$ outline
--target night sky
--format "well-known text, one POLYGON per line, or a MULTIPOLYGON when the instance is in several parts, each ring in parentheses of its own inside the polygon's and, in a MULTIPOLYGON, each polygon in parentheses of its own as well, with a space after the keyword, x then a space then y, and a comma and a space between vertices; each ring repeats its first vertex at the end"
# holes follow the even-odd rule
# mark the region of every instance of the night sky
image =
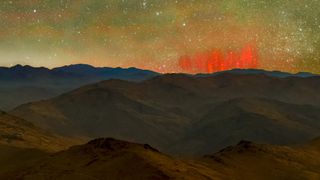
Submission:
POLYGON ((149 69, 161 72, 208 72, 236 68, 254 68, 295 72, 302 71, 320 73, 320 1, 316 0, 0 0, 0 65, 7 66, 18 64, 53 67, 69 64, 82 63, 91 64, 95 66, 128 67, 135 67, 149 69))

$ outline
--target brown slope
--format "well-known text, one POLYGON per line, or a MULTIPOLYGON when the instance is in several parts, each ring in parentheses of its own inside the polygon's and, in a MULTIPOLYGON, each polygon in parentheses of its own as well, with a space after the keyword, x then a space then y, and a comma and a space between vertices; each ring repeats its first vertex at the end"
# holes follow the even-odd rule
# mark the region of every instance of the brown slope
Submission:
POLYGON ((24 165, 25 163, 35 161, 45 157, 50 154, 49 153, 45 151, 36 149, 22 148, 4 145, 0 145, 0 174, 2 174, 6 172, 16 168, 24 165))
POLYGON ((213 155, 205 156, 203 160, 210 167, 214 170, 219 170, 219 172, 225 176, 224 179, 232 179, 236 180, 247 179, 259 179, 264 180, 275 179, 273 180, 282 179, 290 179, 295 180, 306 179, 315 180, 320 178, 320 152, 319 145, 297 146, 293 147, 262 144, 258 144, 247 141, 242 141, 235 146, 228 147, 213 155))
POLYGON ((40 149, 46 151, 56 151, 64 149, 69 146, 74 145, 77 141, 60 137, 60 136, 53 135, 49 133, 44 131, 30 123, 22 119, 8 114, 4 112, 0 112, 0 145, 9 146, 20 148, 33 148, 40 149))
MULTIPOLYGON (((156 147, 163 147, 172 139, 178 138, 181 133, 181 129, 187 125, 189 120, 181 117, 173 113, 167 112, 158 107, 149 105, 138 100, 133 99, 113 89, 103 87, 98 84, 91 86, 87 86, 69 93, 47 101, 43 101, 33 104, 28 104, 12 112, 21 117, 28 117, 28 119, 41 127, 67 136, 82 135, 89 137, 111 136, 128 140, 153 142, 156 147)), ((127 84, 128 82, 112 80, 107 82, 114 83, 119 83, 119 87, 123 83, 127 84)))
POLYGON ((98 180, 107 179, 162 179, 209 179, 219 176, 219 174, 212 170, 202 165, 190 162, 184 162, 180 160, 176 160, 157 151, 157 150, 146 144, 139 144, 126 142, 108 138, 106 139, 96 139, 84 145, 72 147, 68 150, 54 154, 35 163, 33 163, 1 175, 0 178, 15 179, 100 179, 98 180))
MULTIPOLYGON (((181 144, 179 140, 188 138, 192 128, 206 123, 201 121, 207 119, 209 124, 211 118, 206 118, 213 108, 233 99, 244 98, 260 98, 282 102, 289 108, 278 111, 271 108, 270 112, 258 113, 258 118, 263 118, 263 122, 279 125, 273 122, 274 112, 291 114, 290 104, 297 104, 303 106, 309 106, 310 111, 301 110, 296 114, 300 123, 304 127, 304 120, 310 121, 310 117, 304 118, 312 111, 318 111, 317 107, 320 107, 320 78, 278 78, 261 75, 241 75, 223 74, 213 77, 191 77, 183 75, 166 75, 139 83, 112 80, 86 86, 58 97, 49 100, 27 104, 19 107, 12 111, 16 115, 27 119, 42 127, 64 135, 82 135, 91 137, 110 136, 123 139, 139 141, 144 140, 164 150, 170 149, 173 144, 181 144)), ((248 119, 247 121, 255 121, 257 113, 245 110, 243 114, 238 114, 226 124, 230 126, 237 126, 238 118, 248 119)), ((225 110, 218 119, 221 127, 225 126, 223 122, 229 112, 225 110)), ((225 145, 229 145, 246 137, 238 136, 226 144, 222 143, 220 148, 225 145)), ((191 144, 202 143, 202 139, 195 139, 191 144)), ((301 141, 315 135, 303 135, 301 141)), ((179 146, 177 152, 185 151, 185 147, 179 146)), ((253 105, 263 109, 264 103, 253 105)), ((210 148, 202 148, 208 152, 213 151, 210 148)), ((211 134, 208 138, 220 138, 211 134)), ((292 117, 284 117, 290 122, 292 117)), ((272 138, 267 138, 268 142, 273 142, 272 138)), ((319 116, 315 116, 313 120, 318 120, 319 116)), ((258 137, 262 137, 266 133, 261 133, 258 137)), ((282 107, 275 104, 276 109, 282 107)), ((211 143, 203 143, 206 146, 211 143)), ((273 102, 268 107, 272 107, 273 102)))
POLYGON ((23 165, 0 174, 1 179, 89 179, 95 179, 99 180, 108 179, 183 179, 232 179, 236 180, 245 179, 249 180, 262 179, 319 179, 320 175, 320 158, 319 140, 313 141, 305 145, 293 146, 283 146, 263 144, 258 144, 247 141, 242 141, 236 145, 228 147, 212 155, 207 155, 196 160, 179 159, 168 156, 145 144, 130 143, 109 138, 104 139, 100 138, 80 146, 75 146, 65 151, 60 152, 23 165))

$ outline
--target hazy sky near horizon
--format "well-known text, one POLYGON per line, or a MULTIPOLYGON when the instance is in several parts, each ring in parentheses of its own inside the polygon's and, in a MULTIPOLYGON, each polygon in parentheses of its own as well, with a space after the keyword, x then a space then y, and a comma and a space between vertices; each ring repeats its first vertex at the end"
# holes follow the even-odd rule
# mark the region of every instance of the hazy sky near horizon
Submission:
POLYGON ((200 56, 204 53, 216 50, 225 54, 230 51, 239 52, 249 44, 257 53, 258 61, 258 68, 270 70, 278 70, 294 72, 301 71, 320 73, 320 1, 315 0, 161 0, 1 0, 0 5, 0 65, 7 66, 18 64, 53 67, 67 64, 84 63, 96 66, 127 67, 132 66, 164 72, 180 72, 184 70, 179 66, 179 58, 183 56, 200 56))

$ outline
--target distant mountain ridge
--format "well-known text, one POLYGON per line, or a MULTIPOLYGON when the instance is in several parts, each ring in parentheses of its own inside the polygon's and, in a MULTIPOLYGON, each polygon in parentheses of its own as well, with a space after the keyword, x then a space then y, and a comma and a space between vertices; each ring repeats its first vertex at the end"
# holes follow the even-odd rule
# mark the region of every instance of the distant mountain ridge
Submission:
POLYGON ((196 76, 202 77, 213 76, 227 73, 234 74, 256 74, 254 75, 261 74, 266 75, 274 77, 282 78, 293 77, 299 77, 304 78, 309 77, 320 76, 319 74, 315 74, 307 72, 290 73, 286 72, 276 71, 269 71, 261 69, 234 69, 230 70, 217 72, 210 74, 197 74, 196 76))
POLYGON ((134 80, 138 81, 147 79, 160 74, 152 71, 139 69, 131 67, 132 68, 123 68, 117 67, 119 68, 101 67, 94 67, 90 65, 84 64, 76 64, 59 67, 50 69, 43 67, 34 67, 27 65, 23 66, 19 64, 11 67, 0 67, 0 80, 4 80, 8 79, 9 80, 13 79, 18 80, 23 80, 33 78, 33 79, 50 78, 80 78, 78 77, 87 78, 92 78, 93 75, 97 79, 103 80, 107 79, 114 78, 126 80, 134 80))
POLYGON ((149 79, 159 75, 160 74, 152 71, 133 68, 126 68, 128 69, 121 68, 95 67, 84 64, 76 64, 74 65, 64 66, 51 69, 43 67, 37 67, 17 65, 12 67, 0 67, 0 109, 8 110, 16 106, 29 102, 50 98, 79 87, 88 84, 110 79, 118 79, 130 81, 141 81, 149 79))
MULTIPOLYGON (((99 78, 113 78, 117 79, 139 81, 148 79, 162 74, 150 70, 146 70, 133 67, 127 68, 115 67, 117 68, 107 67, 95 67, 91 65, 85 64, 74 64, 57 67, 51 69, 44 67, 35 67, 27 65, 22 65, 18 64, 11 67, 0 67, 0 81, 7 79, 5 78, 13 79, 17 78, 22 80, 28 78, 44 78, 42 77, 35 77, 39 75, 50 77, 70 78, 94 76, 103 76, 99 78), (143 76, 148 75, 148 78, 143 76)), ((319 74, 315 74, 307 72, 303 72, 293 73, 277 71, 271 71, 260 69, 233 69, 231 70, 221 71, 209 74, 197 74, 194 76, 201 77, 213 76, 226 73, 237 74, 262 74, 270 76, 282 78, 291 77, 307 77, 320 76, 319 74)))
MULTIPOLYGON (((88 84, 94 83, 105 80, 113 79, 117 79, 136 82, 148 80, 158 76, 162 76, 162 74, 148 70, 144 70, 135 68, 134 67, 128 68, 95 67, 87 64, 74 64, 50 69, 45 67, 34 67, 27 65, 17 65, 10 67, 0 67, 0 109, 9 110, 22 104, 35 101, 51 98, 53 97, 88 84)), ((205 77, 218 76, 222 74, 255 75, 264 75, 281 78, 296 77, 315 77, 319 75, 308 73, 302 73, 292 74, 283 72, 248 69, 233 69, 235 70, 224 71, 211 74, 206 74, 188 75, 186 76, 199 77, 205 77)))

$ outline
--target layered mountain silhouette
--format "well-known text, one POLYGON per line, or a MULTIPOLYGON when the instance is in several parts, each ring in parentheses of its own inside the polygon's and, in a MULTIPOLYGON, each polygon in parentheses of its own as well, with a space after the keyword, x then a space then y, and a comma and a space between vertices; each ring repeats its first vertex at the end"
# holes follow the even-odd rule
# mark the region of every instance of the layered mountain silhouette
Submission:
POLYGON ((158 75, 156 72, 134 68, 122 69, 124 68, 113 68, 103 67, 99 68, 84 64, 74 64, 76 65, 65 66, 52 69, 41 67, 36 67, 17 65, 9 68, 5 67, 0 67, 0 109, 8 110, 19 105, 29 102, 53 97, 81 86, 90 83, 98 82, 102 80, 113 79, 120 79, 132 81, 138 81, 145 80, 158 75))
POLYGON ((234 70, 206 75, 167 74, 163 75, 148 71, 131 68, 127 69, 114 68, 97 68, 86 65, 73 65, 54 69, 38 68, 27 66, 17 66, 10 68, 0 68, 1 92, 4 100, 0 104, 7 107, 27 102, 7 112, 0 111, 0 179, 182 179, 320 179, 320 158, 320 108, 320 76, 306 73, 291 74, 258 70, 234 70), (79 145, 88 139, 94 139, 85 144, 79 145))
MULTIPOLYGON (((12 67, 0 67, 1 81, 8 81, 12 80, 21 81, 31 80, 36 81, 41 81, 45 82, 47 80, 53 81, 54 80, 59 81, 64 81, 64 78, 70 79, 75 78, 73 79, 82 78, 77 81, 83 80, 96 79, 100 80, 113 78, 138 81, 147 79, 156 75, 158 75, 158 73, 147 70, 138 69, 133 67, 126 69, 122 68, 98 67, 94 67, 90 65, 84 64, 76 64, 72 65, 64 66, 50 69, 43 67, 37 67, 17 65, 12 67)), ((30 83, 29 81, 24 83, 30 83)))
POLYGON ((318 179, 320 176, 319 170, 320 166, 320 148, 318 139, 308 144, 294 147, 269 145, 265 144, 258 144, 246 141, 242 141, 235 146, 231 146, 211 155, 207 155, 200 158, 184 159, 171 157, 160 152, 147 144, 140 144, 117 140, 110 138, 100 138, 89 142, 83 145, 71 147, 70 149, 39 158, 1 173, 0 174, 0 179, 98 179, 318 179))
POLYGON ((14 109, 11 113, 27 120, 40 127, 63 136, 72 137, 84 136, 89 138, 110 137, 139 142, 146 142, 165 152, 181 154, 203 154, 212 152, 236 143, 242 139, 246 139, 261 143, 290 144, 301 143, 316 137, 320 135, 320 80, 319 76, 303 77, 291 77, 281 78, 264 74, 237 74, 226 72, 215 76, 205 77, 194 76, 179 74, 172 74, 164 75, 140 82, 132 82, 120 80, 109 80, 85 86, 48 100, 25 104, 14 109))
MULTIPOLYGON (((117 79, 131 81, 140 81, 147 80, 161 74, 151 71, 134 68, 122 69, 124 68, 95 67, 85 64, 75 64, 51 69, 43 67, 37 67, 17 65, 12 67, 0 67, 0 97, 2 101, 0 103, 0 109, 9 110, 17 106, 25 103, 54 97, 61 94, 84 85, 110 79, 117 79)), ((293 74, 276 71, 270 71, 251 69, 236 69, 232 70, 209 74, 199 74, 194 77, 209 77, 227 73, 243 75, 243 74, 247 74, 258 75, 256 74, 267 75, 273 77, 285 78, 290 77, 315 77, 319 75, 304 72, 293 74)))

